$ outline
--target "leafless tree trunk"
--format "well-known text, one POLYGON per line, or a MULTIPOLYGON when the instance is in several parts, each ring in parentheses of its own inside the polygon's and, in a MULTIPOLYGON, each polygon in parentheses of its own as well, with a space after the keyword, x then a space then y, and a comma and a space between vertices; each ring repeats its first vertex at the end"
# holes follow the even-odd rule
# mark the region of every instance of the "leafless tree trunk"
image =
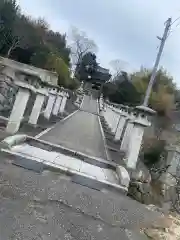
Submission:
POLYGON ((117 59, 113 60, 109 63, 112 68, 114 72, 114 77, 121 75, 121 72, 124 71, 125 71, 126 67, 127 69, 128 63, 129 62, 126 62, 120 59, 117 59))
POLYGON ((157 175, 157 179, 156 177, 155 181, 158 181, 162 175, 162 174, 167 173, 175 180, 175 184, 172 186, 174 194, 172 194, 170 201, 172 205, 172 210, 173 210, 180 214, 180 176, 177 174, 173 174, 169 172, 168 171, 168 167, 169 169, 170 165, 168 165, 163 168, 159 168, 155 167, 155 166, 150 169, 150 170, 151 175, 152 173, 156 173, 157 175))
POLYGON ((89 38, 88 37, 85 32, 82 32, 80 31, 76 28, 72 28, 71 31, 70 37, 71 41, 70 45, 72 58, 72 64, 74 67, 74 71, 76 68, 80 63, 83 56, 88 52, 90 52, 95 53, 97 50, 97 46, 93 40, 89 38))
POLYGON ((18 47, 20 43, 20 39, 14 39, 12 44, 7 53, 6 57, 9 58, 11 54, 12 51, 18 47))

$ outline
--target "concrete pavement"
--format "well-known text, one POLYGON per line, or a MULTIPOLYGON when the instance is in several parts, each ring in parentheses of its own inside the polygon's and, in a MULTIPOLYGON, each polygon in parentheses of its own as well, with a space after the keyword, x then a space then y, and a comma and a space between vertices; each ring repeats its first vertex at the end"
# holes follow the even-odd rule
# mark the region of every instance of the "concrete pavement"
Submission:
POLYGON ((105 193, 98 191, 70 182, 67 177, 57 173, 47 171, 42 174, 43 175, 21 168, 9 164, 10 159, 1 156, 0 169, 1 184, 0 187, 0 235, 1 239, 10 239, 15 240, 19 239, 26 240, 31 240, 35 239, 40 240, 55 240, 59 239, 74 240, 85 240, 89 239, 100 240, 141 240, 146 240, 147 238, 133 231, 140 225, 155 220, 160 214, 148 210, 141 204, 128 198, 128 197, 110 192, 105 193))
POLYGON ((58 144, 71 149, 77 151, 87 154, 91 156, 100 158, 107 159, 103 138, 100 127, 99 118, 97 115, 98 113, 97 101, 90 96, 85 96, 81 109, 77 112, 71 117, 62 123, 60 122, 55 125, 52 129, 40 137, 40 139, 56 144, 58 144))
POLYGON ((84 98, 82 105, 80 109, 82 110, 80 111, 86 111, 90 113, 97 114, 98 114, 98 106, 97 101, 94 97, 93 99, 93 96, 89 96, 85 95, 84 98))

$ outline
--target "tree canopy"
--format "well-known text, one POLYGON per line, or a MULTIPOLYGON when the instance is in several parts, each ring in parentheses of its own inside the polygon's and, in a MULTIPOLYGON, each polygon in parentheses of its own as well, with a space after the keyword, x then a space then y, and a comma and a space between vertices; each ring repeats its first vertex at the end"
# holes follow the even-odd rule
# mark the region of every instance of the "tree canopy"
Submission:
POLYGON ((85 32, 81 31, 80 32, 77 28, 73 27, 71 31, 70 37, 71 41, 70 45, 71 51, 72 63, 75 70, 82 60, 83 57, 90 52, 92 53, 96 53, 97 51, 97 46, 95 42, 87 36, 85 32))
POLYGON ((116 74, 112 81, 105 84, 103 88, 103 93, 105 98, 109 98, 110 101, 120 104, 126 104, 128 105, 135 106, 139 103, 140 99, 139 100, 139 95, 136 89, 130 80, 128 74, 125 72, 120 71, 117 75, 116 74))
POLYGON ((43 68, 48 70, 52 69, 56 70, 59 75, 59 85, 69 86, 71 80, 69 66, 70 68, 70 49, 67 45, 66 35, 54 31, 50 29, 48 23, 43 19, 33 19, 21 13, 20 9, 15 0, 2 0, 0 3, 0 33, 1 37, 0 42, 0 55, 22 62, 22 63, 31 64, 37 67, 43 68))
POLYGON ((88 53, 84 54, 81 60, 77 66, 76 65, 75 75, 80 81, 84 81, 89 79, 87 78, 92 75, 96 70, 98 65, 96 60, 96 56, 95 54, 91 52, 86 52, 88 53))
MULTIPOLYGON (((149 101, 149 106, 156 110, 158 114, 163 115, 167 115, 169 111, 171 111, 175 106, 175 98, 176 86, 173 82, 173 78, 170 76, 168 74, 162 67, 157 73, 155 81, 152 89, 151 94, 149 101)), ((140 71, 136 72, 131 75, 132 82, 136 89, 140 97, 140 102, 142 105, 144 98, 145 94, 148 84, 149 83, 152 70, 141 67, 140 71)))
MULTIPOLYGON (((112 82, 107 83, 104 87, 104 95, 112 101, 125 104, 134 105, 143 104, 144 97, 149 83, 152 70, 141 67, 139 71, 135 72, 128 76, 128 74, 124 72, 118 73, 114 78, 112 82)), ((149 102, 149 106, 155 110, 156 110, 159 115, 168 115, 169 112, 175 108, 175 104, 178 105, 180 97, 179 91, 173 81, 173 79, 162 67, 157 73, 154 85, 153 86, 149 102)))

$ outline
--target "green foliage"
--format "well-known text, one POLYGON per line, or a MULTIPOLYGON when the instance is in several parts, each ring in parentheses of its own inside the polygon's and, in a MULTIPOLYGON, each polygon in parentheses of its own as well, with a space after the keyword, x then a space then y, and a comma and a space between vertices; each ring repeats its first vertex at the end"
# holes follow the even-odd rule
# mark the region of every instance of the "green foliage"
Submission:
POLYGON ((96 59, 96 55, 90 52, 87 52, 82 58, 80 62, 79 60, 79 64, 76 67, 75 75, 80 81, 84 81, 88 80, 88 76, 90 75, 91 77, 92 75, 96 70, 98 65, 96 59))
POLYGON ((160 157, 163 153, 165 148, 166 142, 163 140, 158 139, 157 137, 152 137, 154 138, 150 138, 146 139, 146 141, 144 140, 142 152, 143 152, 143 161, 146 165, 146 166, 150 168, 151 167, 155 164, 159 162, 160 158, 160 157))
POLYGON ((0 54, 7 57, 13 58, 13 59, 24 63, 31 64, 37 67, 44 68, 48 70, 52 70, 57 72, 59 76, 59 85, 66 87, 70 86, 71 88, 76 87, 77 81, 70 78, 70 50, 67 46, 66 35, 51 30, 46 20, 41 18, 35 19, 28 17, 21 13, 15 0, 0 0, 0 32, 1 36, 0 41, 0 54))
POLYGON ((51 30, 50 30, 46 32, 45 39, 46 43, 51 47, 52 50, 54 47, 54 52, 55 52, 60 56, 62 57, 65 63, 69 66, 70 64, 70 50, 66 45, 66 35, 62 35, 58 32, 54 32, 51 30))
POLYGON ((17 11, 18 13, 18 8, 15 0, 8 1, 6 0, 1 0, 0 5, 0 36, 1 34, 0 43, 0 51, 4 54, 6 54, 13 40, 13 29, 14 25, 13 25, 16 19, 17 11))
POLYGON ((50 49, 45 45, 43 45, 37 49, 33 54, 30 61, 31 61, 32 65, 33 65, 40 68, 46 68, 46 66, 50 52, 50 49))
MULTIPOLYGON (((26 16, 21 13, 15 0, 2 0, 0 3, 0 31, 1 35, 0 48, 0 54, 6 55, 9 49, 12 45, 14 40, 18 39, 18 45, 15 46, 25 50, 29 50, 32 55, 28 57, 32 60, 35 55, 37 57, 38 55, 47 56, 53 49, 66 63, 69 67, 70 57, 70 51, 67 45, 66 40, 66 36, 62 35, 58 32, 54 32, 50 29, 48 24, 45 20, 40 18, 36 20, 26 16)), ((12 51, 11 57, 18 60, 18 51, 12 51)), ((29 63, 37 64, 43 67, 43 63, 40 63, 35 60, 31 61, 29 60, 29 63)), ((43 58, 39 58, 40 61, 44 61, 43 58)))
POLYGON ((87 36, 85 32, 81 31, 80 31, 76 28, 73 27, 71 33, 71 45, 70 43, 71 48, 72 58, 72 62, 75 67, 75 68, 79 65, 82 60, 83 56, 87 54, 88 52, 95 53, 97 52, 97 46, 94 41, 87 36))
POLYGON ((58 83, 61 86, 68 87, 69 84, 70 86, 70 72, 68 67, 64 60, 60 57, 54 53, 50 53, 47 58, 47 62, 46 63, 45 68, 51 71, 57 72, 58 76, 59 76, 58 83))
POLYGON ((110 101, 120 104, 125 104, 133 106, 133 105, 137 105, 139 101, 139 95, 136 89, 129 79, 126 72, 122 72, 118 74, 114 80, 114 81, 106 83, 103 88, 103 93, 105 98, 109 98, 110 101))
POLYGON ((69 85, 68 84, 68 88, 74 91, 75 90, 79 88, 80 87, 80 83, 78 79, 74 78, 72 78, 69 85))
MULTIPOLYGON (((171 78, 164 69, 160 69, 157 73, 155 82, 152 89, 151 95, 149 101, 149 106, 156 110, 158 114, 163 115, 168 115, 171 110, 174 109, 174 104, 175 102, 174 97, 176 90, 176 86, 173 82, 172 76, 171 78)), ((150 80, 151 72, 152 71, 144 68, 140 68, 142 69, 138 72, 136 72, 131 75, 133 85, 134 85, 140 97, 140 103, 142 103, 147 89, 148 84, 150 80)))

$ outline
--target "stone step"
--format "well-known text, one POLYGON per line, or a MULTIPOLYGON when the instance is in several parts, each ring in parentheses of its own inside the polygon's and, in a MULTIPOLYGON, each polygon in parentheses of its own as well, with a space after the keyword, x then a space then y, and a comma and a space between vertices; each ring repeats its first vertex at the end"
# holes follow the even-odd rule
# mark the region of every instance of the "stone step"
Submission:
POLYGON ((111 128, 108 124, 102 123, 101 123, 103 128, 106 128, 111 129, 111 128))
MULTIPOLYGON (((120 178, 121 177, 118 166, 112 162, 99 159, 92 158, 83 154, 79 153, 74 153, 74 156, 71 157, 61 153, 62 149, 58 146, 39 140, 33 138, 28 136, 19 139, 17 135, 15 139, 14 137, 11 142, 10 139, 6 139, 2 145, 1 151, 5 154, 13 158, 12 164, 30 170, 40 173, 44 171, 53 171, 62 173, 67 175, 71 177, 71 181, 75 182, 100 191, 104 189, 110 189, 116 192, 127 193, 127 187, 120 178), (15 149, 11 146, 15 146, 16 144, 19 145, 15 149), (44 150, 44 147, 48 149, 44 150), (80 159, 80 154, 82 158, 80 159), (17 141, 21 141, 21 145, 20 142, 17 141)), ((67 152, 70 150, 66 150, 66 154, 67 152)))
POLYGON ((109 125, 103 122, 101 122, 102 126, 105 128, 110 128, 109 125))
POLYGON ((101 119, 101 123, 108 126, 109 125, 106 121, 101 119))
POLYGON ((123 159, 125 155, 123 152, 118 151, 114 151, 114 150, 110 148, 108 149, 110 160, 111 158, 111 161, 119 165, 126 167, 126 165, 123 159))
POLYGON ((107 120, 100 119, 101 123, 108 126, 109 124, 105 121, 107 120))
POLYGON ((112 132, 109 132, 105 131, 104 133, 106 138, 110 140, 114 141, 115 136, 114 135, 112 132))
POLYGON ((114 132, 113 134, 111 130, 104 130, 105 135, 107 135, 107 137, 110 136, 114 138, 115 136, 114 132))
POLYGON ((109 161, 102 159, 94 157, 84 154, 80 152, 77 152, 68 148, 66 148, 62 146, 53 144, 49 142, 44 141, 39 139, 35 139, 30 137, 27 140, 27 141, 29 145, 37 147, 44 150, 50 151, 54 152, 53 151, 61 153, 69 156, 76 157, 79 159, 83 160, 83 161, 93 165, 110 169, 114 170, 115 168, 116 170, 116 165, 109 161))
POLYGON ((108 125, 108 124, 105 119, 102 119, 100 118, 101 123, 104 124, 108 125))
POLYGON ((109 147, 117 149, 117 150, 120 149, 120 143, 118 140, 117 142, 112 140, 113 139, 106 138, 106 143, 108 147, 109 145, 109 147))

